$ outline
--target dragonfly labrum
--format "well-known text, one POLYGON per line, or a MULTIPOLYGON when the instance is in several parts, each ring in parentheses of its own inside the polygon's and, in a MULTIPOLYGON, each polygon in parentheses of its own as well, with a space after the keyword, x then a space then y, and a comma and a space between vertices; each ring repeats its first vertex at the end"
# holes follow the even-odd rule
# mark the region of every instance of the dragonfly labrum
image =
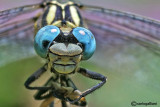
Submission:
MULTIPOLYGON (((141 68, 142 72, 138 70, 138 66, 134 66, 134 63, 139 64, 144 60, 144 58, 155 56, 156 61, 151 63, 157 64, 160 48, 160 43, 159 39, 160 35, 160 22, 155 20, 125 12, 93 6, 86 5, 81 3, 77 3, 71 0, 67 0, 64 4, 59 0, 44 0, 43 2, 31 5, 28 5, 6 10, 0 12, 0 32, 1 50, 7 47, 11 51, 17 52, 17 57, 13 56, 13 60, 22 59, 29 56, 34 56, 33 46, 38 55, 46 61, 43 66, 30 76, 25 83, 25 87, 32 90, 38 90, 34 97, 36 100, 45 100, 41 103, 41 107, 54 106, 54 99, 56 98, 61 100, 62 107, 70 107, 68 105, 87 106, 86 100, 84 97, 98 89, 105 84, 107 75, 104 76, 96 70, 90 70, 80 66, 80 61, 85 61, 94 57, 94 52, 98 58, 92 61, 108 69, 117 71, 131 69, 138 73, 142 73, 146 69, 141 68), (102 81, 100 83, 82 92, 75 85, 70 76, 77 73, 89 78, 102 81), (34 86, 30 85, 41 78, 42 74, 47 72, 49 72, 50 76, 43 86, 38 85, 34 86), (145 52, 146 56, 141 60, 138 55, 143 53, 140 52, 145 52), (114 66, 114 59, 120 66, 114 66), (140 49, 139 53, 135 54, 135 50, 137 50, 140 49), (121 67, 125 63, 127 67, 121 67), (130 61, 131 65, 126 61, 130 61), (121 50, 122 47, 126 47, 125 48, 121 50), (97 49, 95 48, 97 43, 97 49), (133 56, 128 54, 133 54, 133 56)), ((4 64, 12 60, 12 55, 10 59, 4 58, 0 64, 4 64)), ((5 51, 1 53, 6 55, 10 53, 6 52, 5 51)))

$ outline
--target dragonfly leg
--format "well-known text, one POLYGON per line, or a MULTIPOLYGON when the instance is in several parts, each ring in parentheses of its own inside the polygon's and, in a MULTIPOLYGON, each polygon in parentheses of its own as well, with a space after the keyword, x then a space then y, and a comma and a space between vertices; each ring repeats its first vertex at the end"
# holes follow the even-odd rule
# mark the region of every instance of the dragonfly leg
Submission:
MULTIPOLYGON (((74 88, 74 91, 69 95, 68 96, 68 97, 72 97, 76 98, 80 97, 78 96, 82 94, 81 93, 77 88, 74 83, 71 79, 72 78, 67 77, 65 81, 66 81, 67 86, 70 87, 74 88)), ((80 106, 83 107, 81 106, 86 107, 87 105, 87 103, 85 98, 84 97, 82 98, 78 101, 73 104, 75 105, 80 106)))
MULTIPOLYGON (((34 96, 34 97, 36 100, 40 100, 48 98, 54 95, 52 95, 52 90, 39 90, 34 96), (46 93, 47 93, 47 94, 46 95, 46 93)), ((52 76, 49 80, 48 78, 48 80, 45 84, 44 87, 46 87, 54 80, 52 76)))
POLYGON ((98 84, 83 92, 79 97, 79 98, 76 99, 71 101, 69 98, 69 101, 70 103, 74 103, 78 101, 82 98, 91 93, 97 89, 104 85, 107 79, 106 77, 98 73, 87 70, 83 68, 81 68, 78 70, 78 74, 79 73, 83 75, 92 79, 99 80, 100 80, 102 81, 98 84))
POLYGON ((65 100, 64 95, 68 92, 66 91, 70 91, 67 93, 71 93, 73 90, 73 89, 69 87, 70 88, 64 87, 63 88, 59 82, 58 83, 59 77, 59 75, 53 73, 53 76, 48 79, 49 80, 45 83, 43 87, 54 87, 52 89, 44 90, 37 90, 39 91, 35 94, 34 98, 37 100, 40 100, 48 98, 52 96, 53 96, 60 99, 61 100, 65 100))
POLYGON ((77 88, 73 81, 71 79, 71 77, 70 79, 67 75, 66 78, 63 80, 65 81, 67 86, 70 87, 71 87, 75 90, 77 90, 77 88))
POLYGON ((43 73, 47 71, 47 64, 45 64, 45 65, 32 74, 26 81, 24 85, 25 85, 26 88, 32 90, 46 90, 54 88, 52 87, 33 87, 29 85, 32 83, 40 77, 43 73))

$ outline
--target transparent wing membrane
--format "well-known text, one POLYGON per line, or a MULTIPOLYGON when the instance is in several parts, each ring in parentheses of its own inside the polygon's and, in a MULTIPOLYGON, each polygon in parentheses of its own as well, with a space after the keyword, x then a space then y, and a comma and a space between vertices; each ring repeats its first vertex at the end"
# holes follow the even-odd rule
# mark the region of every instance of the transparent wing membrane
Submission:
POLYGON ((28 20, 18 21, 4 25, 0 27, 0 37, 11 36, 13 36, 20 32, 22 32, 26 29, 31 28, 29 27, 33 27, 34 21, 35 20, 29 19, 28 20))
MULTIPOLYGON (((18 7, 13 9, 3 10, 5 11, 0 11, 0 24, 2 24, 9 21, 13 19, 17 16, 22 15, 29 13, 32 13, 33 11, 37 11, 36 10, 41 8, 40 5, 41 4, 33 4, 35 5, 30 5, 18 7)), ((36 15, 35 13, 34 15, 36 15)))
POLYGON ((4 65, 7 63, 22 59, 35 55, 33 48, 34 29, 34 25, 35 19, 39 16, 37 15, 41 15, 42 9, 40 3, 36 4, 35 4, 23 6, 15 8, 2 11, 0 11, 0 53, 1 51, 0 58, 1 58, 0 65, 4 65))
POLYGON ((0 56, 1 60, 0 62, 0 66, 4 65, 7 63, 22 59, 29 57, 34 55, 33 44, 33 40, 34 34, 33 30, 34 26, 34 19, 36 16, 40 11, 40 10, 35 11, 37 10, 31 12, 32 9, 28 9, 28 5, 27 8, 22 8, 21 11, 14 11, 13 14, 14 18, 10 17, 10 15, 6 15, 12 11, 7 10, 6 14, 5 11, 1 12, 1 16, 2 16, 0 19, 3 24, 0 25, 0 52, 1 52, 0 56), (2 18, 4 15, 7 20, 3 20, 2 18), (21 13, 25 12, 24 13, 24 14, 21 13))
POLYGON ((1 60, 0 62, 0 66, 7 64, 7 63, 22 59, 27 58, 25 57, 30 57, 34 55, 35 55, 33 47, 33 22, 31 25, 31 23, 26 26, 19 29, 15 29, 17 30, 12 32, 6 32, 6 34, 7 36, 0 37, 0 53, 1 51, 0 56, 1 60), (7 34, 9 33, 9 35, 7 34))
MULTIPOLYGON (((89 25, 97 27, 98 29, 102 29, 107 32, 109 31, 110 32, 115 33, 121 37, 119 38, 122 38, 129 39, 138 43, 146 47, 159 54, 160 52, 160 23, 159 21, 155 21, 151 19, 149 19, 139 16, 128 13, 121 12, 114 10, 107 9, 95 7, 85 7, 85 5, 81 12, 86 21, 89 25)), ((105 36, 107 36, 106 34, 105 36)))

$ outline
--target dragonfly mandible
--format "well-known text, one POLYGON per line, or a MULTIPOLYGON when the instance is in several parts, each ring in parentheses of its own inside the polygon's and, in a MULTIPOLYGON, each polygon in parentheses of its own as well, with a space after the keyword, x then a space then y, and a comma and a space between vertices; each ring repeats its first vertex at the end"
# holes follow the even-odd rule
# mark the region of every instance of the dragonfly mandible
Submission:
MULTIPOLYGON (((126 40, 131 40, 138 43, 143 46, 144 46, 148 49, 157 54, 159 54, 159 39, 158 41, 159 33, 159 22, 157 21, 128 13, 117 11, 110 9, 106 9, 93 6, 82 5, 78 7, 82 8, 80 10, 81 14, 85 20, 86 23, 88 28, 92 30, 93 34, 97 36, 97 39, 101 43, 97 43, 103 50, 110 45, 106 46, 103 45, 108 44, 109 43, 105 43, 105 40, 114 43, 114 42, 122 44, 120 43, 123 41, 114 38, 118 38, 126 40), (117 18, 118 16, 118 20, 116 20, 117 18), (99 36, 102 38, 98 38, 99 36), (125 19, 126 21, 123 20, 125 19)), ((22 8, 18 8, 14 10, 10 11, 6 11, 1 14, 3 16, 1 21, 3 30, 2 28, 1 33, 2 38, 3 38, 3 35, 10 35, 7 37, 11 37, 11 41, 15 40, 15 39, 12 35, 18 35, 16 38, 17 43, 20 42, 19 44, 25 44, 25 40, 24 38, 26 38, 30 39, 31 38, 25 36, 28 31, 28 35, 32 34, 34 32, 30 32, 33 27, 33 23, 37 20, 36 15, 40 12, 35 12, 37 11, 43 7, 44 9, 44 4, 42 3, 41 5, 39 4, 27 6, 22 8), (31 12, 34 11, 33 14, 28 15, 27 14, 24 20, 24 16, 20 16, 27 12, 31 12), (14 20, 11 19, 16 16, 20 17, 14 20), (18 41, 17 37, 18 39, 19 37, 20 41, 18 41), (21 39, 24 39, 22 43, 21 39), (23 17, 23 21, 22 22, 22 17, 23 17)), ((56 27, 54 31, 59 31, 56 27)), ((104 64, 100 62, 99 62, 102 66, 104 64)), ((42 16, 38 14, 38 17, 42 16)), ((101 59, 105 59, 103 56, 101 59)), ((6 39, 1 39, 2 40, 4 41, 6 39)), ((26 43, 28 46, 28 41, 27 43, 26 43)))

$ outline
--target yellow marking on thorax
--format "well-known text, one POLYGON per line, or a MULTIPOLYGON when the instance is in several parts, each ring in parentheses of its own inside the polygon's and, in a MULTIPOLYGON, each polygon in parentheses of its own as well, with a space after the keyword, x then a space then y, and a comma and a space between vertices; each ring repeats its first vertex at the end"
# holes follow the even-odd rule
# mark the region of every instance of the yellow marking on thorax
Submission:
POLYGON ((75 6, 70 6, 71 15, 74 22, 75 22, 76 26, 79 26, 80 22, 80 19, 76 9, 75 6))
POLYGON ((52 1, 50 2, 58 5, 60 6, 63 5, 65 6, 69 4, 71 5, 74 4, 74 3, 70 1, 66 3, 62 4, 56 1, 52 1))
POLYGON ((65 16, 65 11, 64 10, 65 6, 69 4, 70 5, 74 4, 74 3, 70 1, 64 4, 62 4, 56 1, 51 1, 51 3, 54 3, 58 5, 62 8, 62 16, 64 20, 65 16))
POLYGON ((38 29, 37 25, 38 27, 37 20, 34 24, 34 34, 35 36, 38 31, 38 29))
POLYGON ((50 23, 54 20, 57 7, 54 5, 53 4, 50 8, 46 18, 48 24, 52 24, 50 23))
POLYGON ((78 26, 68 21, 66 23, 67 26, 73 28, 78 27, 78 26))
POLYGON ((65 14, 64 7, 65 9, 65 4, 61 4, 62 11, 62 15, 63 19, 65 18, 65 14))
POLYGON ((61 20, 57 20, 59 21, 55 21, 55 22, 51 24, 58 27, 60 27, 62 22, 61 20))
MULTIPOLYGON (((34 24, 34 36, 35 36, 39 29, 38 28, 38 20, 36 20, 34 24)), ((37 15, 35 16, 39 18, 42 14, 41 12, 37 14, 37 15)))
MULTIPOLYGON (((71 28, 72 28, 79 27, 77 26, 72 23, 68 21, 66 21, 66 25, 63 25, 63 28, 65 26, 71 28)), ((57 21, 51 24, 52 25, 59 27, 62 27, 61 23, 63 22, 60 20, 57 21)))
MULTIPOLYGON (((64 25, 70 28, 74 28, 78 26, 79 26, 80 22, 80 19, 75 7, 76 6, 70 6, 71 16, 73 20, 75 23, 74 25, 72 22, 66 21, 66 25, 64 25)), ((54 18, 50 18, 53 17, 55 17, 55 14, 52 14, 56 12, 56 8, 55 10, 51 10, 57 7, 56 6, 52 6, 48 13, 47 20, 47 22, 50 22, 48 24, 50 24, 58 27, 62 27, 61 22, 63 21, 59 20, 58 20, 53 23, 50 23, 52 22, 54 18), (50 16, 51 11, 52 13, 50 16)), ((55 1, 50 2, 58 5, 62 8, 62 14, 63 20, 65 18, 65 14, 66 14, 64 9, 66 5, 70 4, 69 5, 75 4, 72 2, 68 2, 64 4, 61 4, 55 1)))

